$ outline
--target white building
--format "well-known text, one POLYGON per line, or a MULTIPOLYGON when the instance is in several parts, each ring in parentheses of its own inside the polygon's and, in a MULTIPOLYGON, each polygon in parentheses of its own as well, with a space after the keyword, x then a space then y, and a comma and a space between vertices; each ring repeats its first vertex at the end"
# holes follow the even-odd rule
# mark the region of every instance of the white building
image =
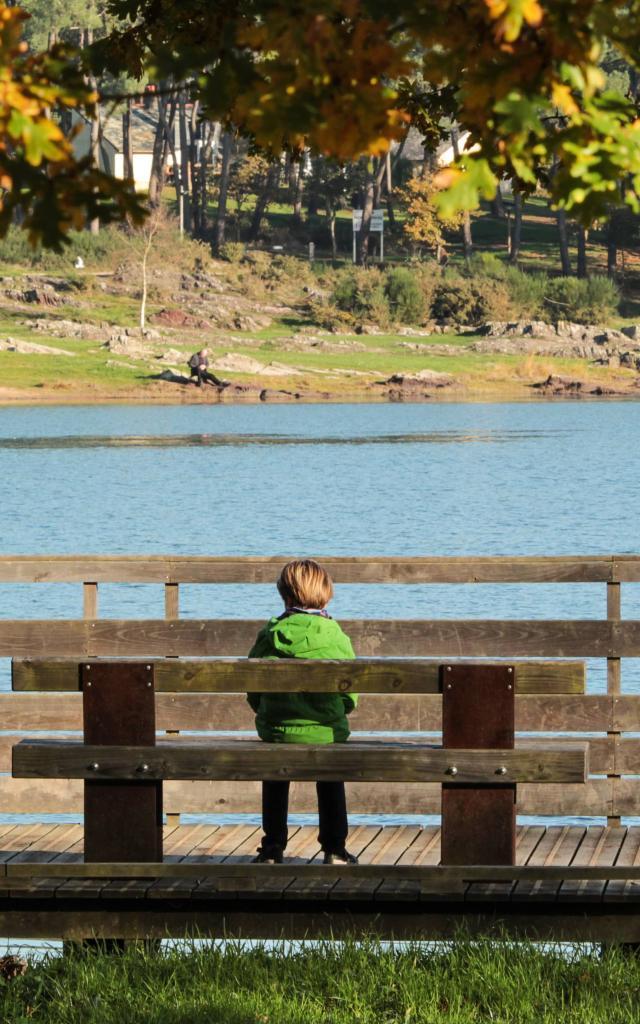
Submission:
MULTIPOLYGON (((156 110, 148 110, 141 106, 131 106, 131 142, 133 154, 133 174, 136 191, 144 192, 148 190, 152 166, 154 141, 158 123, 156 110)), ((124 159, 122 107, 113 110, 110 105, 108 117, 104 107, 101 128, 101 135, 99 153, 99 168, 117 178, 124 179, 124 159)), ((90 122, 81 114, 74 112, 71 119, 74 126, 80 125, 80 129, 73 141, 74 151, 78 157, 86 156, 90 152, 91 134, 90 122)), ((177 161, 181 160, 177 117, 174 121, 174 142, 177 161)), ((174 162, 170 153, 167 162, 170 168, 174 162)))

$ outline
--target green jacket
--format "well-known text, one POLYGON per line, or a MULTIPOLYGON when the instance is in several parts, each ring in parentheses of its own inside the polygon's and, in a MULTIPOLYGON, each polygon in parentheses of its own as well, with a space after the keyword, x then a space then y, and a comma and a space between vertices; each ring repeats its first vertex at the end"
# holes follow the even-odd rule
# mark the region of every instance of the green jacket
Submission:
MULTIPOLYGON (((320 744, 346 741, 350 732, 346 716, 357 704, 357 694, 296 692, 292 693, 251 693, 247 695, 248 702, 256 713, 256 728, 260 738, 268 742, 320 744)), ((346 660, 355 658, 351 642, 335 620, 317 615, 296 612, 283 618, 273 618, 261 629, 249 654, 250 658, 290 658, 346 660)))

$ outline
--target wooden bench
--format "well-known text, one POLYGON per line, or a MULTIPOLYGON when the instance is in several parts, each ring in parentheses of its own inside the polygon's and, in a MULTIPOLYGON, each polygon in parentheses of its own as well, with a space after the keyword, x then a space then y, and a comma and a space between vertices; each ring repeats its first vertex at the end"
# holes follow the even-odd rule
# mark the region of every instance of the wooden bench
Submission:
MULTIPOLYGON (((527 584, 529 619, 344 620, 360 659, 348 672, 367 671, 367 658, 398 658, 417 686, 397 674, 389 692, 372 692, 362 675, 353 686, 365 695, 352 716, 353 743, 391 743, 406 772, 406 745, 429 757, 442 745, 459 749, 481 747, 475 735, 452 742, 437 667, 456 657, 506 659, 516 668, 514 753, 550 753, 549 742, 578 751, 588 744, 588 781, 497 783, 501 792, 517 785, 516 863, 489 864, 477 849, 474 864, 454 864, 439 824, 443 781, 348 781, 351 827, 349 844, 360 857, 357 873, 319 864, 315 828, 292 820, 285 866, 250 865, 259 839, 260 783, 244 779, 161 777, 136 772, 136 779, 70 778, 0 776, 0 931, 11 936, 66 937, 200 933, 274 937, 375 931, 384 936, 447 937, 462 922, 476 933, 496 926, 514 934, 564 939, 640 942, 640 827, 621 827, 622 815, 640 815, 640 695, 623 687, 623 659, 640 657, 640 622, 621 618, 621 585, 640 581, 640 556, 601 555, 518 558, 321 558, 337 584, 527 584), (140 860, 91 862, 91 809, 82 827, 85 793, 138 787, 163 794, 163 862, 156 846, 140 860), (606 615, 577 620, 536 618, 533 594, 537 584, 606 588, 606 615), (606 663, 606 692, 584 693, 584 677, 584 657, 606 663), (559 815, 561 824, 542 824, 548 815, 559 815)), ((82 733, 86 692, 81 692, 79 664, 112 659, 153 659, 156 730, 136 744, 136 768, 148 763, 148 747, 193 745, 194 733, 221 758, 219 729, 237 747, 250 741, 254 718, 243 696, 252 667, 244 657, 261 622, 202 618, 190 592, 184 596, 191 618, 180 619, 182 584, 273 584, 287 557, 67 556, 0 557, 0 582, 21 586, 77 582, 83 589, 83 618, 74 618, 73 595, 58 609, 67 619, 0 619, 0 657, 64 660, 14 662, 14 693, 0 693, 0 774, 11 770, 11 749, 19 740, 94 743, 82 733), (154 584, 164 590, 164 619, 97 618, 101 584, 154 584)), ((316 813, 314 786, 306 781, 292 783, 291 813, 316 813)), ((445 804, 465 800, 466 784, 447 776, 445 804)), ((481 811, 472 835, 494 837, 481 811)), ((500 813, 512 822, 513 799, 500 813)))
MULTIPOLYGON (((473 664, 423 660, 358 660, 352 663, 230 660, 145 661, 14 661, 13 690, 43 693, 82 691, 84 739, 23 740, 13 747, 13 774, 27 780, 84 780, 85 863, 21 861, 0 865, 0 919, 20 909, 25 928, 63 929, 64 937, 175 934, 190 928, 222 933, 297 934, 326 931, 327 899, 343 930, 379 920, 381 899, 385 906, 383 930, 430 934, 428 901, 477 907, 492 886, 525 885, 542 874, 515 865, 516 787, 585 786, 588 773, 588 743, 582 740, 524 738, 513 744, 517 704, 535 697, 576 694, 584 690, 584 664, 573 662, 473 664), (285 778, 295 781, 344 778, 361 800, 363 788, 380 784, 388 791, 413 787, 415 799, 431 807, 434 788, 441 795, 443 816, 441 858, 431 835, 431 857, 419 842, 408 863, 381 841, 377 861, 352 868, 320 866, 316 850, 301 864, 294 836, 292 861, 281 866, 252 865, 248 853, 213 865, 207 854, 177 863, 162 861, 162 787, 177 781, 213 788, 225 783, 225 806, 233 811, 233 792, 238 794, 239 810, 247 807, 240 797, 247 784, 265 778, 285 778), (368 703, 381 709, 386 727, 403 701, 431 699, 441 707, 444 744, 397 735, 328 746, 290 746, 217 736, 156 739, 156 706, 163 694, 198 696, 209 704, 206 724, 225 728, 224 708, 235 694, 301 690, 362 693, 360 717, 368 703), (269 900, 270 913, 259 922, 255 901, 269 900), (461 900, 468 889, 476 889, 476 898, 461 900), (362 918, 354 918, 354 901, 362 918)), ((405 852, 414 847, 420 829, 415 829, 405 852)), ((368 797, 366 808, 376 812, 375 799, 368 797)), ((403 716, 403 726, 422 724, 403 716)), ((376 720, 370 706, 368 727, 376 720)))

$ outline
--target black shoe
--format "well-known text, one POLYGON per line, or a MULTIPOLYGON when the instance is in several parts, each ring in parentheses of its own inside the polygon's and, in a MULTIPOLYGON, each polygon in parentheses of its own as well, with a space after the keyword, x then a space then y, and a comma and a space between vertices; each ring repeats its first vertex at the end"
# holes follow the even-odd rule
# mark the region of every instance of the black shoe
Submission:
POLYGON ((344 849, 338 852, 324 852, 323 864, 327 865, 336 864, 342 864, 349 865, 358 863, 358 858, 344 849))
POLYGON ((283 863, 283 850, 279 847, 270 847, 266 848, 258 848, 258 856, 253 859, 251 863, 264 863, 279 864, 283 863))

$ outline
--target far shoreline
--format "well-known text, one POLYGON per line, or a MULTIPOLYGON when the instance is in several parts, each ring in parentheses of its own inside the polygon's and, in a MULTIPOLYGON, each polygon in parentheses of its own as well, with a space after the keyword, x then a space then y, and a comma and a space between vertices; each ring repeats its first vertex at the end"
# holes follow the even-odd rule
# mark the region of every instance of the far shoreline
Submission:
POLYGON ((475 404, 526 404, 580 402, 635 402, 640 400, 640 393, 621 391, 608 394, 596 394, 573 392, 553 394, 524 385, 514 386, 503 385, 495 388, 440 388, 421 396, 408 393, 400 398, 383 393, 378 396, 360 391, 326 394, 280 391, 271 391, 265 399, 254 391, 248 394, 228 394, 208 391, 201 395, 195 388, 176 395, 169 394, 164 388, 142 393, 138 389, 116 393, 94 388, 81 387, 65 390, 64 396, 58 387, 25 389, 0 388, 0 407, 13 408, 28 408, 58 406, 113 405, 157 406, 191 406, 223 407, 257 405, 265 406, 282 405, 386 405, 475 404))

